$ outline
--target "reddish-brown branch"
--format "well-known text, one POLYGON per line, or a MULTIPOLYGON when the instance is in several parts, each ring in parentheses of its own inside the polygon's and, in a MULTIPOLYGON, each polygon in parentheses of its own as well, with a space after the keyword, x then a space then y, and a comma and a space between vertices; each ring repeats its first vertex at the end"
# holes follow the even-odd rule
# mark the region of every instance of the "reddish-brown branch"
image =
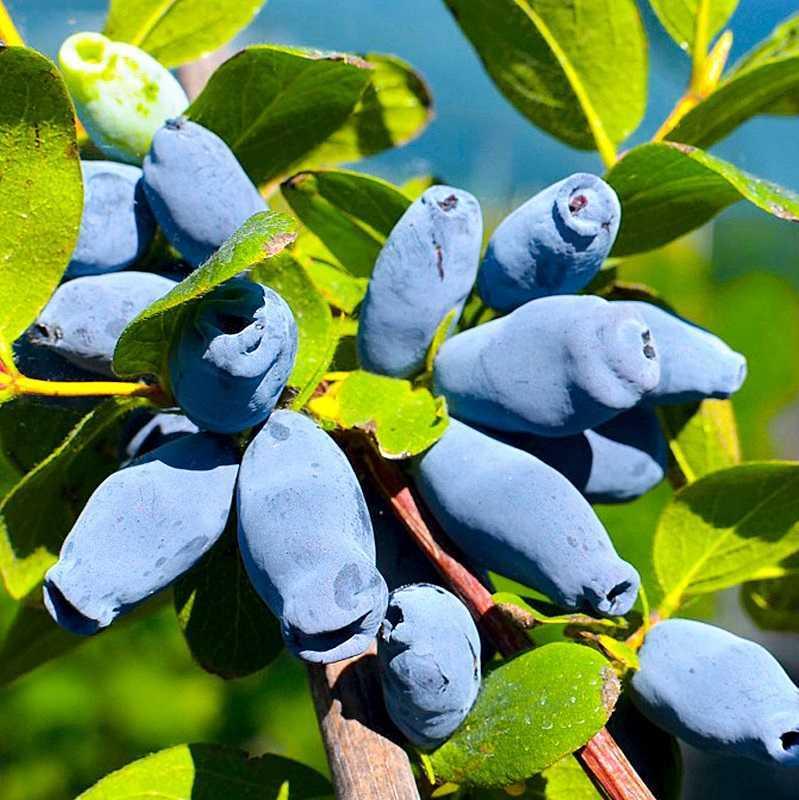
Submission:
MULTIPOLYGON (((441 546, 440 541, 444 538, 432 519, 428 522, 403 473, 397 465, 383 459, 369 446, 358 440, 351 439, 346 442, 346 448, 351 457, 361 461, 417 544, 467 606, 503 655, 512 656, 530 647, 530 641, 526 634, 498 609, 489 592, 464 566, 441 546)), ((576 754, 578 761, 599 790, 610 800, 656 800, 608 731, 604 728, 576 754)))

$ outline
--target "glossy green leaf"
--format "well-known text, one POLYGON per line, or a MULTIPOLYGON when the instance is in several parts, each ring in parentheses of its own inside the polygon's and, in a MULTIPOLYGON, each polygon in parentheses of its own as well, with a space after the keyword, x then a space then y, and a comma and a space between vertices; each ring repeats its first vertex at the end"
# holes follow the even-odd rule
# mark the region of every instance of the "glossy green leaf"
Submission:
POLYGON ((748 582, 741 587, 741 594, 743 605, 751 618, 762 629, 782 632, 799 633, 799 569, 783 578, 748 582))
POLYGON ((351 315, 362 301, 368 288, 368 279, 356 277, 344 271, 341 266, 324 259, 311 255, 302 248, 294 251, 295 256, 301 261, 309 278, 316 288, 329 304, 347 314, 351 315))
POLYGON ((233 523, 205 557, 189 572, 179 579, 174 588, 174 603, 181 629, 194 658, 207 671, 225 678, 238 678, 257 672, 276 658, 283 648, 280 625, 253 588, 246 574, 237 545, 235 515, 231 515, 233 523))
POLYGON ((370 81, 373 72, 368 64, 356 56, 268 45, 259 45, 246 48, 223 64, 212 76, 206 87, 186 113, 194 120, 212 130, 225 140, 255 183, 266 183, 286 174, 345 124, 370 81))
POLYGON ((0 504, 0 570, 8 593, 15 598, 22 598, 37 586, 47 570, 56 560, 61 544, 94 488, 117 467, 116 448, 104 445, 113 434, 122 417, 134 409, 148 404, 143 400, 126 398, 108 400, 82 419, 70 432, 57 448, 22 478, 0 504))
POLYGON ((136 317, 125 329, 118 340, 114 356, 114 371, 121 376, 154 375, 166 379, 165 363, 171 338, 189 304, 197 301, 223 282, 282 252, 295 238, 293 220, 286 215, 275 212, 262 212, 252 217, 203 265, 192 273, 167 294, 136 317))
POLYGON ((264 0, 157 0, 111 0, 104 32, 112 40, 130 43, 148 52, 167 67, 174 67, 202 57, 225 45, 250 22, 264 4, 264 0))
POLYGON ((289 386, 295 388, 301 396, 309 396, 321 380, 332 360, 337 340, 337 330, 329 306, 308 276, 304 268, 286 251, 258 266, 252 271, 252 279, 277 291, 290 307, 298 328, 298 349, 294 368, 289 380, 289 386))
POLYGON ((434 444, 444 433, 448 424, 448 416, 443 398, 436 398, 426 388, 415 388, 409 381, 377 375, 363 371, 354 371, 341 380, 330 385, 326 392, 309 403, 310 410, 321 419, 346 429, 356 428, 367 431, 374 437, 383 456, 392 459, 405 459, 422 452, 434 444))
POLYGON ((799 53, 792 56, 766 61, 728 77, 710 96, 690 111, 668 135, 668 140, 706 148, 725 137, 746 121, 759 114, 772 113, 782 103, 799 100, 799 53))
POLYGON ((691 483, 707 474, 741 463, 740 446, 733 408, 729 400, 711 400, 688 406, 662 406, 658 411, 663 429, 669 443, 669 447, 676 466, 686 483, 691 483))
POLYGON ((764 567, 775 564, 799 550, 799 464, 788 462, 752 462, 708 474, 676 494, 661 516, 654 541, 654 561, 656 573, 666 597, 664 605, 670 614, 688 596, 717 591, 744 581, 764 567))
POLYGON ((450 739, 430 755, 430 763, 437 780, 475 786, 503 787, 520 782, 540 772, 583 745, 608 721, 619 693, 619 683, 607 660, 593 649, 572 643, 552 643, 525 653, 502 664, 486 676, 476 703, 466 720, 450 739))
POLYGON ((299 219, 319 240, 343 269, 354 276, 368 278, 386 239, 397 222, 411 204, 411 200, 390 183, 369 175, 347 171, 301 172, 284 183, 281 188, 283 196, 299 219))
POLYGON ((406 62, 395 56, 368 52, 363 57, 372 68, 371 80, 346 123, 334 133, 314 152, 302 161, 302 167, 329 166, 347 162, 353 162, 391 148, 401 146, 420 135, 432 118, 432 96, 422 77, 406 62))
POLYGON ((583 149, 598 149, 606 156, 636 129, 642 118, 646 103, 647 67, 646 38, 637 7, 633 0, 446 0, 448 6, 476 50, 497 86, 526 117, 552 135, 575 147, 583 149))
POLYGON ((617 192, 622 204, 622 226, 612 255, 628 255, 657 248, 703 225, 728 206, 744 199, 771 215, 793 222, 799 221, 799 195, 751 175, 724 161, 696 148, 670 142, 644 144, 632 149, 608 172, 606 178, 617 192))
POLYGON ((82 214, 83 192, 74 118, 74 110, 59 72, 47 58, 35 51, 20 47, 0 48, 0 84, 3 98, 0 104, 0 202, 0 359, 11 364, 11 345, 36 317, 58 284, 69 262, 76 243, 82 214))
POLYGON ((269 755, 253 758, 234 748, 203 744, 189 744, 169 748, 140 759, 107 776, 81 795, 76 800, 147 800, 152 797, 162 800, 275 800, 332 800, 332 788, 327 780, 309 767, 281 756, 269 755))
POLYGON ((667 32, 683 50, 691 51, 694 44, 697 25, 697 15, 702 4, 707 4, 708 22, 706 36, 708 43, 724 27, 735 11, 739 0, 650 0, 650 4, 667 32))

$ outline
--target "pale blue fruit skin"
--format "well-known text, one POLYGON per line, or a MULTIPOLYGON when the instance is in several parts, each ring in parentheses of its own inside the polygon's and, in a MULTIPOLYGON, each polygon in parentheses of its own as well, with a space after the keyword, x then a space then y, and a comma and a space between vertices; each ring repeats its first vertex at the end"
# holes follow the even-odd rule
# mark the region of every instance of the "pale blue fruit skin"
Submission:
POLYGON ((650 327, 658 344, 661 361, 661 375, 659 383, 648 399, 651 403, 668 405, 697 402, 707 398, 727 399, 740 389, 746 379, 747 363, 744 356, 734 351, 718 337, 694 324, 653 304, 637 301, 613 301, 615 305, 640 315, 650 327))
POLYGON ((224 433, 240 432, 266 420, 278 401, 293 368, 297 347, 297 327, 289 307, 279 295, 270 289, 243 278, 235 278, 217 287, 188 310, 170 348, 169 365, 172 392, 185 415, 201 429, 224 433))
POLYGON ((167 239, 189 263, 196 267, 205 262, 254 214, 267 210, 267 204, 224 141, 209 130, 182 117, 167 122, 154 136, 151 148, 143 164, 145 193, 156 218, 167 239))
POLYGON ((349 462, 330 437, 309 418, 293 411, 275 411, 248 447, 242 462, 237 493, 239 543, 245 567, 254 588, 280 621, 286 648, 308 662, 330 663, 363 653, 371 645, 384 616, 388 595, 386 584, 375 567, 375 546, 369 514, 363 494, 349 462))
POLYGON ((64 542, 58 561, 45 575, 44 603, 54 620, 65 629, 82 636, 96 633, 143 601, 162 590, 191 567, 213 545, 225 528, 233 498, 239 457, 231 440, 200 432, 166 444, 111 475, 93 493, 64 542))
POLYGON ((371 372, 397 377, 408 377, 421 369, 437 329, 449 312, 455 309, 457 313, 450 330, 454 329, 476 277, 482 243, 482 213, 478 202, 470 193, 447 186, 433 186, 412 204, 393 229, 376 263, 360 313, 357 346, 361 366, 371 372))
POLYGON ((114 376, 112 365, 114 351, 121 333, 138 314, 166 294, 176 285, 174 281, 156 274, 128 270, 114 273, 76 278, 60 285, 28 333, 33 344, 51 349, 77 366, 103 376, 114 376))
POLYGON ((596 297, 567 295, 534 300, 508 315, 458 334, 444 343, 434 363, 434 391, 446 398, 450 414, 466 422, 503 431, 550 436, 572 435, 597 426, 637 404, 658 385, 660 374, 657 342, 639 314, 596 297))
POLYGON ((529 200, 506 218, 492 235, 478 275, 478 291, 487 305, 504 312, 511 311, 532 300, 551 295, 576 293, 589 284, 601 267, 615 242, 621 219, 621 207, 615 191, 599 177, 585 173, 578 173, 550 186, 529 200))
POLYGON ((588 503, 566 478, 531 455, 492 438, 453 419, 443 437, 414 463, 415 485, 448 536, 475 563, 544 593, 559 605, 572 610, 587 610, 606 615, 623 615, 631 609, 641 584, 636 570, 617 555, 607 533, 588 503))
POLYGON ((592 430, 566 437, 537 437, 525 434, 500 436, 502 440, 537 457, 562 474, 592 503, 624 503, 638 498, 662 482, 666 475, 668 459, 668 446, 655 411, 638 405, 592 430))
POLYGON ((65 275, 67 279, 119 271, 134 264, 143 257, 152 243, 156 229, 155 221, 145 198, 141 180, 143 172, 135 166, 105 161, 81 161, 84 186, 84 202, 78 242, 65 275))
POLYGON ((152 415, 147 412, 143 412, 144 423, 140 418, 135 419, 136 424, 124 448, 124 456, 128 459, 134 459, 142 456, 168 443, 188 435, 200 432, 198 427, 182 414, 176 413, 161 413, 152 415))
POLYGON ((391 593, 387 611, 378 638, 378 664, 384 699, 390 718, 411 743, 422 749, 432 749, 450 737, 465 719, 477 698, 481 681, 480 638, 467 608, 453 595, 439 586, 418 583, 402 587, 391 593))
POLYGON ((654 626, 648 633, 639 654, 641 668, 632 677, 632 698, 643 714, 656 724, 694 747, 792 767, 799 767, 799 691, 773 656, 761 646, 706 623, 680 619, 670 619, 654 626))

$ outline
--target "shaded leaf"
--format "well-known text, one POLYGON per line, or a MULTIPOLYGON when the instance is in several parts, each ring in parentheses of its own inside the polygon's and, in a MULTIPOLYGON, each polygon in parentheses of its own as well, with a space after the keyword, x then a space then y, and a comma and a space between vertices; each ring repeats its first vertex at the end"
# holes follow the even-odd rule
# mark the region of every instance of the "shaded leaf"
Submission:
POLYGON ((211 77, 206 87, 187 112, 190 118, 215 132, 226 141, 255 183, 265 183, 283 175, 337 131, 346 122, 370 81, 372 71, 364 61, 356 56, 268 45, 259 45, 246 48, 223 64, 211 77))
POLYGON ((437 779, 470 786, 503 787, 520 782, 543 770, 586 743, 608 721, 619 693, 618 681, 606 659, 596 651, 576 644, 552 643, 521 655, 500 665, 485 678, 476 703, 466 720, 450 739, 430 755, 429 760, 437 779))
POLYGON ((277 255, 295 239, 293 220, 286 215, 269 211, 254 215, 203 265, 178 284, 167 294, 137 316, 125 329, 118 340, 114 356, 114 371, 121 376, 155 375, 166 381, 167 373, 165 364, 171 339, 189 305, 200 299, 218 285, 261 262, 277 255))
POLYGON ((144 399, 114 398, 106 401, 85 417, 74 427, 58 447, 22 478, 0 503, 0 569, 8 594, 17 599, 22 598, 35 588, 55 561, 63 541, 92 491, 118 466, 116 443, 108 444, 122 417, 134 409, 148 405, 144 399))
POLYGON ((301 172, 284 183, 281 188, 282 193, 292 210, 302 222, 321 242, 338 263, 350 274, 368 279, 386 239, 411 202, 399 189, 376 177, 355 172, 332 171, 301 172))
POLYGON ((654 542, 654 562, 657 576, 666 597, 662 605, 666 614, 672 613, 688 596, 716 591, 742 582, 764 567, 777 563, 799 550, 799 464, 787 462, 751 462, 707 475, 677 493, 660 518, 654 542))
POLYGON ((238 678, 257 672, 276 658, 284 647, 279 623, 252 587, 246 574, 237 546, 235 513, 227 530, 217 543, 196 566, 177 581, 174 588, 174 603, 181 629, 194 658, 205 670, 226 678, 238 678))
POLYGON ((258 800, 290 798, 294 800, 332 800, 332 788, 327 780, 309 767, 281 756, 269 755, 253 758, 234 748, 203 744, 190 744, 169 748, 140 759, 107 776, 79 796, 78 800, 143 800, 154 797, 164 800, 258 800))
POLYGON ((638 10, 633 0, 446 0, 448 6, 478 53, 492 79, 519 111, 544 130, 571 145, 583 149, 598 149, 605 154, 612 154, 614 145, 622 141, 636 129, 644 113, 646 101, 647 67, 646 39, 638 10))
POLYGON ((613 252, 615 256, 627 255, 657 248, 703 225, 728 206, 744 198, 767 213, 792 222, 799 221, 799 195, 744 172, 736 167, 699 149, 671 142, 646 144, 633 148, 608 172, 606 178, 618 193, 623 209, 621 229, 613 252))
POLYGON ((741 588, 741 596, 744 608, 760 629, 784 632, 799 633, 799 570, 783 578, 745 583, 741 588))
POLYGON ((112 40, 130 43, 148 52, 165 66, 171 68, 202 57, 223 46, 250 22, 264 4, 264 0, 147 0, 111 0, 104 32, 112 40))
POLYGON ((444 433, 448 424, 448 416, 443 398, 436 398, 426 388, 415 388, 409 381, 382 376, 358 370, 350 373, 342 380, 332 383, 322 395, 313 399, 307 406, 318 417, 345 429, 355 428, 367 431, 374 437, 383 456, 392 459, 405 459, 422 452, 436 442, 444 433))
POLYGON ((422 77, 406 62, 395 56, 368 52, 363 57, 372 68, 371 80, 346 123, 302 162, 303 167, 328 166, 355 161, 391 148, 400 146, 419 136, 432 118, 432 96, 422 77))
POLYGON ((708 474, 741 463, 741 453, 733 407, 729 400, 716 400, 710 399, 697 404, 685 406, 663 406, 658 409, 658 414, 677 468, 686 483, 690 483, 708 474))
POLYGON ((69 262, 76 243, 82 214, 83 192, 74 118, 74 110, 59 72, 45 56, 23 47, 0 47, 0 84, 3 88, 3 98, 0 104, 0 243, 0 358, 7 364, 12 363, 11 345, 36 317, 58 284, 69 262))
POLYGON ((698 12, 702 4, 708 4, 708 21, 706 38, 709 43, 721 30, 732 16, 740 0, 649 0, 651 5, 661 23, 672 38, 683 50, 691 51, 694 45, 698 12))

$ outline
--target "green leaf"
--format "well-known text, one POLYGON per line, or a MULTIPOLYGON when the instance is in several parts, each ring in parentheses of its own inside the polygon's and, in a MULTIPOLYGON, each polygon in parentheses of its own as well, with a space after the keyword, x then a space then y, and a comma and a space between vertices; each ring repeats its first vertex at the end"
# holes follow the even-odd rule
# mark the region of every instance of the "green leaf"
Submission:
POLYGON ((709 2, 708 17, 707 42, 711 41, 721 30, 732 16, 740 0, 649 0, 651 5, 661 23, 672 38, 682 49, 690 52, 693 48, 697 24, 697 17, 700 4, 709 2))
POLYGON ((686 114, 667 136, 673 141, 705 148, 722 139, 746 121, 759 114, 772 113, 782 100, 799 99, 799 54, 793 56, 767 61, 728 77, 712 94, 686 114))
POLYGON ((372 176, 350 171, 317 171, 298 173, 281 186, 282 193, 292 210, 302 222, 322 243, 338 264, 351 275, 366 278, 370 276, 376 260, 389 234, 412 202, 396 187, 387 182, 372 176))
POLYGON ((613 256, 629 255, 657 248, 703 225, 728 206, 743 199, 772 215, 793 222, 799 221, 799 196, 774 184, 755 177, 722 160, 696 148, 671 142, 646 144, 633 148, 608 172, 606 178, 617 192, 622 204, 622 223, 613 256))
POLYGON ((338 337, 336 327, 328 304, 314 285, 301 265, 286 251, 256 267, 252 273, 252 279, 277 291, 290 307, 298 327, 298 350, 294 368, 288 382, 290 386, 298 390, 298 395, 306 397, 313 393, 331 363, 338 337))
POLYGON ((571 643, 551 643, 505 662, 486 676, 476 703, 466 720, 450 739, 430 755, 430 763, 437 779, 469 786, 504 787, 529 778, 585 744, 609 719, 619 693, 618 680, 605 658, 593 649, 571 643))
POLYGON ((744 607, 755 623, 762 629, 782 632, 799 633, 799 573, 794 573, 780 579, 755 581, 744 584, 741 588, 741 595, 744 607))
POLYGON ((358 370, 350 373, 343 380, 332 383, 325 393, 308 404, 309 409, 318 417, 345 429, 357 428, 368 432, 374 437, 383 456, 390 459, 405 459, 422 452, 434 444, 444 433, 449 422, 444 398, 436 398, 426 388, 415 388, 409 381, 382 376, 358 370))
POLYGON ((36 317, 60 281, 76 245, 82 212, 83 188, 75 130, 74 110, 59 72, 48 59, 35 51, 19 47, 0 47, 0 84, 3 93, 0 105, 0 277, 0 359, 11 364, 11 344, 36 317))
POLYGON ((148 52, 165 66, 171 68, 205 56, 227 43, 251 21, 263 5, 264 0, 148 0, 111 0, 104 32, 110 39, 130 43, 148 52))
POLYGON ((174 588, 174 603, 181 629, 194 658, 207 671, 225 678, 238 678, 257 672, 276 658, 284 647, 278 622, 252 587, 246 574, 237 546, 235 514, 225 533, 198 565, 178 580, 174 588))
POLYGON ((55 450, 22 478, 0 503, 0 570, 8 593, 18 600, 34 589, 43 578, 46 571, 55 562, 62 543, 92 491, 118 466, 115 446, 108 447, 108 443, 122 417, 136 408, 146 406, 148 401, 132 398, 117 398, 107 400, 79 422, 55 450))
POLYGON ((76 800, 146 800, 151 797, 160 800, 218 800, 275 800, 288 796, 294 800, 332 800, 332 788, 327 780, 309 767, 281 756, 269 755, 253 758, 234 748, 203 744, 192 744, 173 747, 138 760, 107 776, 81 795, 76 800))
POLYGON ((355 56, 268 45, 259 45, 245 49, 224 63, 211 77, 206 87, 187 112, 192 119, 215 132, 228 144, 255 183, 266 183, 286 174, 340 128, 346 122, 370 81, 372 71, 366 62, 355 56))
POLYGON ((302 161, 302 167, 307 168, 353 162, 391 148, 400 146, 419 136, 432 118, 432 96, 422 77, 406 62, 395 56, 368 52, 363 57, 373 69, 370 82, 346 123, 334 133, 315 151, 302 161))
POLYGON ((657 411, 675 463, 686 483, 691 483, 707 474, 741 463, 741 454, 736 423, 732 404, 727 400, 710 400, 697 404, 682 406, 662 406, 657 411))
POLYGON ((671 614, 688 596, 712 592, 743 582, 763 567, 775 564, 799 550, 799 464, 787 462, 751 462, 707 475, 676 494, 661 516, 654 541, 654 561, 656 574, 666 596, 663 605, 666 614, 671 614))
POLYGON ((645 34, 636 4, 631 0, 446 0, 448 6, 478 53, 497 86, 526 117, 552 135, 579 149, 598 149, 608 163, 612 163, 615 146, 637 129, 646 106, 647 58, 645 34))
POLYGON ((294 240, 294 221, 286 215, 274 212, 261 212, 252 217, 202 266, 193 272, 167 294, 137 316, 125 329, 118 340, 114 356, 114 371, 121 376, 154 375, 166 380, 166 360, 171 339, 189 305, 199 300, 218 285, 261 262, 277 255, 294 240))
MULTIPOLYGON (((360 305, 368 288, 368 279, 355 277, 344 271, 339 265, 335 265, 323 259, 310 255, 302 248, 293 253, 303 265, 309 278, 316 288, 329 304, 349 315, 360 305)), ((306 238, 301 235, 300 239, 306 238)))

